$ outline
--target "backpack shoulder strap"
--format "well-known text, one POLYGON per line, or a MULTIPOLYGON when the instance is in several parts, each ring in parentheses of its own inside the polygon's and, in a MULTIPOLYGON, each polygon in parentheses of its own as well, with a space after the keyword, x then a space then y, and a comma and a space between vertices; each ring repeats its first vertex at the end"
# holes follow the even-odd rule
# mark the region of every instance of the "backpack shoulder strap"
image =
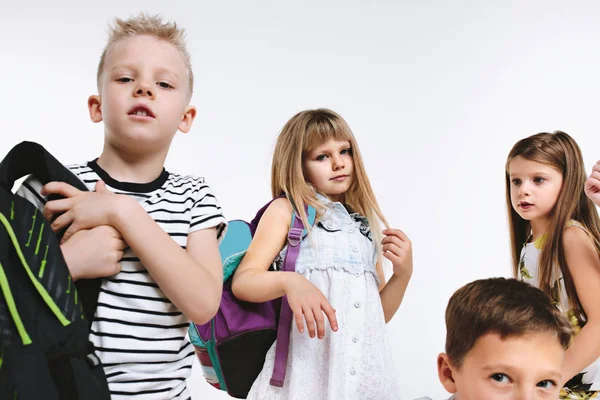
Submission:
POLYGON ((14 146, 0 163, 0 185, 10 191, 16 180, 30 174, 34 175, 43 184, 53 181, 60 181, 65 182, 78 189, 84 191, 88 190, 84 183, 79 179, 67 168, 61 163, 40 144, 33 142, 24 141, 14 146))
MULTIPOLYGON (((274 386, 282 387, 284 382, 286 370, 289 345, 293 315, 286 296, 282 297, 277 336, 275 355, 273 372, 270 384, 274 386)), ((294 211, 290 229, 288 233, 288 246, 285 258, 281 270, 291 272, 295 271, 295 266, 299 253, 302 240, 306 231, 301 219, 298 214, 294 211)), ((308 222, 313 226, 316 216, 316 209, 307 206, 305 209, 308 217, 308 222)))
POLYGON ((99 293, 101 288, 102 278, 95 278, 93 279, 81 279, 75 282, 76 288, 80 298, 84 312, 84 316, 88 321, 88 327, 90 330, 95 314, 98 302, 99 293))

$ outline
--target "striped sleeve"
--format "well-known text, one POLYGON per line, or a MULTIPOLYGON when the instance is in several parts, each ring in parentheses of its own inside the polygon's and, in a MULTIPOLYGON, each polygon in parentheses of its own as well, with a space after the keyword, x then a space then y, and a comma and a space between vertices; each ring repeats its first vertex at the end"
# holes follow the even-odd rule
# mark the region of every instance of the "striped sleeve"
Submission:
MULTIPOLYGON (((16 194, 26 199, 31 202, 34 206, 42 211, 47 201, 48 201, 47 196, 43 196, 41 193, 41 190, 44 185, 41 181, 32 175, 29 175, 23 182, 16 192, 16 194)), ((84 164, 78 165, 70 165, 66 167, 78 176, 77 169, 87 168, 84 164)), ((89 184, 84 181, 90 190, 93 188, 89 188, 89 184)))
POLYGON ((189 233, 191 233, 202 229, 215 228, 216 226, 218 239, 221 240, 225 233, 227 225, 227 221, 217 200, 210 187, 202 180, 198 185, 194 194, 194 203, 191 212, 191 220, 189 233))
POLYGON ((25 179, 17 191, 16 194, 24 198, 33 204, 37 209, 42 210, 47 202, 47 198, 41 195, 41 190, 43 186, 41 182, 36 178, 30 176, 25 179))

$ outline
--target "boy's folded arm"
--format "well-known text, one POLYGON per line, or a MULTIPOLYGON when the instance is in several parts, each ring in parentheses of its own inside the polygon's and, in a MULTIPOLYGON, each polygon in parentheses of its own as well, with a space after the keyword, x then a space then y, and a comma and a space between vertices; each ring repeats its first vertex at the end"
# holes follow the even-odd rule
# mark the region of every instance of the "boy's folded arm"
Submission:
POLYGON ((146 212, 135 199, 124 196, 118 196, 118 205, 110 216, 110 225, 119 231, 127 243, 171 302, 192 321, 201 324, 208 322, 217 311, 220 303, 222 288, 222 266, 218 246, 217 229, 213 227, 196 231, 188 236, 187 251, 181 248, 146 212))
POLYGON ((73 281, 77 281, 83 277, 83 271, 87 262, 87 255, 93 253, 93 247, 90 247, 90 243, 86 243, 82 246, 77 240, 72 239, 60 245, 61 250, 66 264, 68 268, 73 281))
MULTIPOLYGON (((62 243, 60 247, 74 282, 82 278, 91 278, 109 276, 117 273, 120 268, 119 262, 120 258, 118 255, 124 246, 116 245, 110 242, 110 247, 105 239, 109 232, 105 227, 99 227, 94 232, 88 231, 79 233, 78 237, 74 240, 62 243), (101 257, 97 256, 101 253, 101 257)), ((16 194, 26 199, 42 212, 47 202, 47 196, 41 194, 43 184, 36 177, 31 175, 24 180, 17 190, 16 194)))
POLYGON ((66 263, 68 267, 74 282, 80 279, 89 279, 112 276, 120 272, 121 268, 120 262, 126 245, 118 231, 111 226, 103 225, 87 230, 81 230, 76 233, 67 241, 60 245, 66 263))

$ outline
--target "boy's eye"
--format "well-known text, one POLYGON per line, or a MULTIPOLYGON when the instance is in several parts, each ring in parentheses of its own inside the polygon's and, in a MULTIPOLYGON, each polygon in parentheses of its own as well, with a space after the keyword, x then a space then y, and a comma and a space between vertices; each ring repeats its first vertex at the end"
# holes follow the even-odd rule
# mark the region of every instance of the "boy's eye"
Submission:
POLYGON ((491 374, 490 378, 497 382, 502 383, 508 383, 510 380, 508 376, 502 373, 497 373, 492 375, 491 374))
POLYGON ((168 88, 173 88, 173 86, 165 82, 158 82, 158 85, 163 88, 170 89, 168 88))
POLYGON ((539 184, 545 181, 545 178, 539 177, 535 177, 534 179, 534 183, 539 184))
POLYGON ((118 82, 126 83, 134 81, 132 80, 134 79, 127 77, 122 77, 117 79, 118 82))
POLYGON ((517 178, 516 178, 512 180, 512 184, 516 186, 520 185, 521 184, 521 180, 517 178))
POLYGON ((556 384, 554 381, 550 380, 542 380, 544 381, 540 381, 536 386, 538 387, 545 388, 550 389, 548 388, 553 388, 556 384))

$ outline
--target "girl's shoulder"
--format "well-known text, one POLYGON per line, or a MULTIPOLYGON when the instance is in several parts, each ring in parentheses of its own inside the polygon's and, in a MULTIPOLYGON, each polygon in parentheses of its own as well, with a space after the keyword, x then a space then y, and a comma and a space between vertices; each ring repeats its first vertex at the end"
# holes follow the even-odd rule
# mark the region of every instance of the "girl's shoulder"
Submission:
POLYGON ((293 210, 291 205, 288 199, 284 197, 279 197, 272 201, 265 211, 263 218, 266 217, 270 219, 273 219, 289 221, 291 218, 293 210))
POLYGON ((582 224, 574 220, 569 220, 563 234, 563 244, 565 251, 579 253, 583 251, 595 251, 594 239, 590 231, 582 224))
POLYGON ((579 222, 580 221, 573 220, 569 220, 567 223, 567 228, 572 227, 572 226, 577 227, 587 232, 587 230, 584 225, 579 222))
POLYGON ((574 220, 568 220, 563 236, 564 240, 568 238, 572 240, 577 238, 584 239, 592 239, 592 235, 585 225, 584 225, 578 221, 574 220))

